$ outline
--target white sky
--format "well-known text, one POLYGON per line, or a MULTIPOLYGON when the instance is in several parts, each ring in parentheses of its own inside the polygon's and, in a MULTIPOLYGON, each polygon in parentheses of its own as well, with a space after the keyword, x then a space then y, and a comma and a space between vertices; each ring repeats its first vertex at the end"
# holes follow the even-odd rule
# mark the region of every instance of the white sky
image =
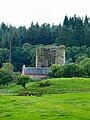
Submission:
POLYGON ((68 17, 72 16, 71 17, 75 14, 81 17, 86 15, 90 16, 90 0, 0 0, 0 24, 2 21, 6 24, 11 24, 16 26, 25 25, 27 27, 29 27, 32 21, 35 23, 38 22, 40 24, 46 23, 50 23, 52 25, 53 23, 56 24, 62 23, 63 20, 65 15, 70 16, 68 17))

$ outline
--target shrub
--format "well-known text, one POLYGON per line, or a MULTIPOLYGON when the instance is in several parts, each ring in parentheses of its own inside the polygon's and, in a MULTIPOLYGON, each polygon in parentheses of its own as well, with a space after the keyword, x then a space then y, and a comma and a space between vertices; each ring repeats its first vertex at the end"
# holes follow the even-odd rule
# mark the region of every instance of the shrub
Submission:
POLYGON ((49 73, 49 77, 50 77, 53 78, 51 77, 57 78, 64 77, 64 70, 63 66, 57 65, 58 64, 53 64, 51 67, 51 71, 49 73))
POLYGON ((64 66, 60 66, 55 64, 51 66, 51 71, 49 73, 49 77, 51 77, 52 79, 52 77, 56 78, 65 77, 88 77, 86 76, 90 77, 90 58, 86 58, 83 60, 78 64, 73 63, 65 64, 64 66))
POLYGON ((39 83, 39 87, 46 87, 51 85, 50 81, 46 80, 48 81, 43 80, 45 81, 40 81, 39 83))
POLYGON ((16 74, 13 70, 14 68, 12 64, 8 62, 4 63, 3 64, 3 65, 1 69, 6 71, 12 76, 13 80, 13 83, 16 79, 16 74))
POLYGON ((18 75, 17 80, 17 84, 20 85, 21 85, 25 88, 26 83, 28 83, 30 79, 28 76, 24 75, 18 75))
POLYGON ((18 96, 30 96, 30 93, 26 91, 20 91, 22 92, 18 93, 18 96))
POLYGON ((57 78, 64 77, 64 70, 63 66, 59 66, 61 67, 56 71, 56 76, 57 78))
POLYGON ((77 65, 78 64, 88 56, 83 55, 85 56, 79 56, 76 60, 77 65))
POLYGON ((3 63, 2 69, 4 69, 8 71, 13 71, 14 68, 12 64, 7 62, 8 63, 3 63))
POLYGON ((36 96, 42 96, 42 92, 38 91, 40 92, 32 92, 24 91, 20 91, 22 92, 18 93, 18 96, 33 96, 31 95, 36 96))
POLYGON ((50 78, 55 77, 53 78, 57 77, 56 73, 60 68, 60 66, 56 64, 53 64, 51 67, 51 71, 49 73, 49 77, 52 77, 50 78))
POLYGON ((3 69, 0 69, 0 85, 3 84, 4 85, 10 83, 13 79, 13 78, 10 72, 3 69))
POLYGON ((64 76, 67 77, 81 77, 81 70, 79 66, 73 63, 65 65, 64 66, 64 76))
POLYGON ((88 77, 90 77, 90 58, 86 58, 80 62, 79 66, 86 72, 88 77))

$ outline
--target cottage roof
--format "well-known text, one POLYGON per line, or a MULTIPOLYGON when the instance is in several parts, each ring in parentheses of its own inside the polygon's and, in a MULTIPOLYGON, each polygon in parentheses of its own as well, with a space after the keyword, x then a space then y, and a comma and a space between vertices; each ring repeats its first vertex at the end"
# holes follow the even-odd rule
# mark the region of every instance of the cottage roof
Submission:
POLYGON ((47 75, 49 73, 50 69, 49 67, 25 67, 24 70, 24 74, 29 75, 47 75))

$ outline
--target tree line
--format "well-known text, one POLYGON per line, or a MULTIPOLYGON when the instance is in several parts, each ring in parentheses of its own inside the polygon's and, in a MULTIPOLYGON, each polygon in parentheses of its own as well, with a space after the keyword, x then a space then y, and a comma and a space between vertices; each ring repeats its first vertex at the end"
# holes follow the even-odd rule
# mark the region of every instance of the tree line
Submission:
POLYGON ((86 57, 90 57, 90 26, 89 19, 86 15, 84 19, 83 19, 75 15, 72 17, 68 18, 68 16, 65 16, 62 26, 61 24, 57 25, 52 25, 45 23, 41 25, 40 25, 37 23, 35 24, 32 22, 29 28, 24 27, 26 26, 21 26, 17 28, 16 27, 11 25, 7 25, 4 23, 3 22, 0 26, 0 68, 4 62, 7 62, 11 60, 12 64, 14 65, 15 71, 20 71, 22 67, 23 63, 24 64, 27 66, 35 66, 35 50, 38 46, 49 45, 65 45, 67 49, 66 52, 66 62, 76 62, 86 57), (10 55, 11 52, 11 57, 10 55))
POLYGON ((66 64, 62 66, 55 64, 54 63, 51 67, 51 71, 49 73, 49 77, 53 78, 68 77, 90 77, 90 58, 84 58, 84 59, 77 63, 78 64, 72 63, 66 64))

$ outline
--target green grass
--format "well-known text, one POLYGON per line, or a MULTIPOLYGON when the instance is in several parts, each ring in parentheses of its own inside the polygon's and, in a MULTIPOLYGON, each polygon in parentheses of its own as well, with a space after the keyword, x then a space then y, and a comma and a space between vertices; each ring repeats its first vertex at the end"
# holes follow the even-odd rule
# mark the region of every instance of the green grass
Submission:
MULTIPOLYGON (((40 87, 38 86, 39 82, 31 82, 26 85, 26 88, 28 92, 35 92, 42 91, 44 95, 45 94, 51 94, 66 93, 70 93, 75 92, 73 93, 80 92, 86 92, 90 91, 90 78, 57 78, 53 79, 49 79, 49 80, 51 84, 51 86, 44 87, 40 87)), ((20 92, 21 91, 25 91, 22 86, 17 86, 19 85, 11 84, 13 85, 2 87, 1 91, 0 89, 0 94, 16 94, 20 92)))
MULTIPOLYGON (((8 86, 0 86, 0 120, 90 120, 90 78, 58 78, 56 79, 51 79, 47 80, 52 84, 50 86, 44 87, 39 87, 39 82, 31 82, 26 85, 26 91, 31 92, 35 92, 42 91, 43 93, 43 95, 38 97, 36 96, 15 96, 21 91, 25 91, 25 89, 21 86, 17 86, 19 85, 12 84, 8 86)), ((40 81, 43 82, 45 81, 40 81)))
POLYGON ((51 84, 51 86, 45 87, 38 87, 39 81, 38 83, 34 82, 36 83, 31 83, 27 84, 27 87, 28 91, 41 91, 45 94, 48 94, 46 93, 51 94, 65 93, 70 92, 68 93, 77 92, 83 92, 84 91, 85 92, 90 91, 90 78, 56 78, 54 79, 49 79, 49 80, 51 84))
POLYGON ((30 96, 0 96, 0 120, 90 120, 90 95, 87 91, 87 93, 82 92, 84 93, 74 93, 56 94, 51 94, 43 95, 42 97, 30 96))

